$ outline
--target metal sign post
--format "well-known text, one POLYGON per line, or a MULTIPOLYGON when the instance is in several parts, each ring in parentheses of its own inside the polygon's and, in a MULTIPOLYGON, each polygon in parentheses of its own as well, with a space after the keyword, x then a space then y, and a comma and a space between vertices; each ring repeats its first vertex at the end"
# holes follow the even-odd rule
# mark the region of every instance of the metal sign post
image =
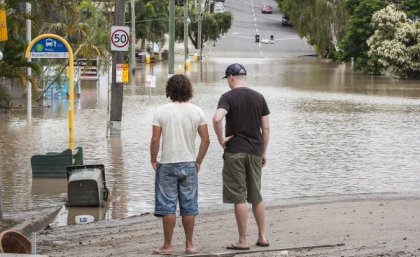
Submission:
POLYGON ((73 52, 71 47, 65 39, 57 35, 53 34, 44 34, 37 37, 31 41, 26 50, 25 54, 25 58, 64 58, 68 59, 69 65, 68 75, 69 77, 69 99, 70 103, 69 114, 69 147, 72 151, 74 148, 74 132, 73 128, 74 124, 74 73, 74 67, 73 52))

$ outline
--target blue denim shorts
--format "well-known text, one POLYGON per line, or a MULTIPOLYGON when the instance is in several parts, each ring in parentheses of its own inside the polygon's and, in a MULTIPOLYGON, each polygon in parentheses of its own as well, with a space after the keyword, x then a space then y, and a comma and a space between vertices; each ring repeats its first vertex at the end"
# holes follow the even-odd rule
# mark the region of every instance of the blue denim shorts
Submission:
POLYGON ((176 214, 177 201, 179 201, 180 215, 183 216, 194 216, 198 215, 198 179, 196 166, 195 162, 181 162, 183 163, 160 164, 157 169, 155 177, 155 207, 154 216, 161 217, 170 214, 176 214))

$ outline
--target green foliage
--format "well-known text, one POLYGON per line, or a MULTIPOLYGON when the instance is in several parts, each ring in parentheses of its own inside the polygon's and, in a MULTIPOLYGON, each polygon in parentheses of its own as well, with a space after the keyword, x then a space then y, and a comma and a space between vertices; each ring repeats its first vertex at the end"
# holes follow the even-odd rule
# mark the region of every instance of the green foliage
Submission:
POLYGON ((2 46, 3 58, 0 62, 0 78, 17 79, 20 85, 24 86, 28 80, 34 82, 33 78, 28 77, 26 73, 26 68, 31 67, 34 71, 35 75, 39 74, 40 68, 36 63, 28 61, 24 56, 25 51, 27 46, 22 35, 26 19, 27 15, 18 11, 19 2, 8 1, 6 2, 7 12, 7 18, 8 40, 0 44, 2 46))
MULTIPOLYGON (((165 39, 164 36, 169 30, 169 1, 167 0, 158 1, 146 0, 139 0, 135 2, 135 7, 136 17, 140 17, 140 19, 136 20, 136 38, 152 42, 164 44, 165 39)), ((131 13, 125 17, 127 21, 131 21, 131 13)))
POLYGON ((372 14, 386 6, 386 0, 348 0, 345 5, 346 9, 349 14, 349 18, 347 24, 345 34, 339 45, 340 51, 336 56, 339 60, 347 61, 354 60, 354 68, 377 74, 380 69, 375 61, 370 60, 367 54, 368 48, 366 41, 373 34, 374 30, 371 24, 372 14))
POLYGON ((12 107, 12 101, 10 95, 8 95, 6 91, 1 87, 0 88, 0 108, 3 108, 8 109, 12 107))
POLYGON ((26 68, 31 67, 35 73, 39 74, 40 69, 36 63, 30 62, 24 57, 24 53, 26 49, 26 44, 21 40, 13 38, 10 38, 4 46, 3 54, 4 54, 3 58, 0 62, 0 77, 4 77, 10 79, 18 79, 21 86, 26 85, 27 80, 32 80, 32 78, 27 77, 26 72, 26 68))
MULTIPOLYGON (((232 23, 233 17, 231 12, 226 11, 221 13, 205 13, 202 23, 202 42, 212 41, 216 41, 223 35, 228 32, 231 27, 232 23)), ((198 22, 191 24, 189 33, 192 41, 196 49, 198 48, 198 42, 197 44, 198 36, 198 22)), ((182 35, 177 35, 180 36, 182 35)))
POLYGON ((379 63, 383 71, 389 72, 393 75, 409 78, 420 78, 420 22, 408 23, 407 16, 404 12, 397 10, 395 6, 391 5, 373 14, 372 25, 375 30, 374 34, 368 39, 367 43, 370 48, 368 55, 379 63))
MULTIPOLYGON (((202 24, 202 42, 212 41, 216 41, 228 31, 231 27, 233 19, 232 12, 226 11, 222 13, 210 13, 206 12, 203 17, 202 24)), ((176 7, 176 14, 175 37, 178 42, 182 42, 184 38, 183 11, 183 7, 176 7)), ((191 17, 192 22, 189 27, 189 36, 197 50, 198 42, 198 14, 195 18, 192 14, 191 17)))
POLYGON ((372 15, 376 12, 386 7, 390 3, 394 3, 397 5, 411 17, 420 17, 420 1, 416 0, 347 0, 345 3, 345 7, 349 17, 346 28, 345 34, 339 45, 340 51, 336 54, 337 59, 345 61, 353 60, 355 69, 362 70, 369 73, 378 74, 381 72, 381 66, 376 58, 372 56, 368 56, 368 52, 369 48, 366 40, 374 34, 374 29, 372 26, 372 15))
POLYGON ((407 14, 408 18, 414 19, 416 18, 420 18, 420 1, 418 0, 403 0, 401 6, 401 10, 405 12, 407 14))
POLYGON ((373 35, 374 29, 371 24, 373 14, 377 11, 382 9, 390 3, 394 3, 402 10, 413 20, 420 17, 420 1, 416 0, 298 0, 276 0, 282 12, 287 15, 298 33, 301 37, 305 37, 310 44, 314 46, 318 54, 322 57, 332 57, 339 60, 348 62, 353 60, 355 69, 361 70, 378 75, 381 71, 381 65, 377 56, 368 56, 369 48, 367 44, 367 39, 373 35))
POLYGON ((303 0, 299 1, 291 0, 277 0, 280 8, 289 18, 289 19, 300 36, 306 38, 309 44, 313 45, 317 52, 322 57, 332 57, 336 50, 338 41, 341 39, 346 19, 346 13, 344 8, 343 1, 335 0, 303 0))
POLYGON ((4 52, 4 57, 0 64, 0 77, 19 82, 20 85, 26 85, 27 81, 31 81, 33 88, 37 87, 37 82, 40 75, 40 65, 45 65, 58 62, 63 63, 58 59, 49 60, 47 59, 35 59, 30 62, 24 57, 27 45, 25 39, 26 19, 32 19, 32 35, 38 35, 46 33, 54 33, 64 37, 70 44, 76 57, 89 58, 101 57, 103 61, 101 63, 109 63, 107 48, 109 39, 109 22, 98 7, 99 3, 95 3, 90 0, 73 1, 61 0, 34 0, 30 1, 32 6, 30 15, 24 12, 26 1, 20 0, 6 0, 5 5, 7 9, 7 17, 9 40, 0 44, 0 48, 4 52), (31 67, 34 72, 32 77, 28 77, 26 71, 26 67, 31 67))
POLYGON ((83 0, 77 6, 80 22, 77 24, 80 29, 80 33, 78 34, 76 46, 75 55, 80 58, 93 59, 97 57, 101 59, 101 63, 108 64, 108 50, 110 22, 107 18, 106 12, 101 10, 98 5, 98 3, 94 3, 90 0, 83 0))

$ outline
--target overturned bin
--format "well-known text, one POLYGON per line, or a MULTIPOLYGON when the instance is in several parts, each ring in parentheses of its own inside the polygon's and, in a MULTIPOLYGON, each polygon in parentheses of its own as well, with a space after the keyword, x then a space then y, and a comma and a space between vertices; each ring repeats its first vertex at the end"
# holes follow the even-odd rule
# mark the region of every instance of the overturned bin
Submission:
POLYGON ((109 191, 106 186, 105 173, 104 165, 100 164, 96 164, 92 165, 83 165, 73 166, 67 167, 68 198, 68 207, 103 207, 108 199, 109 191))
POLYGON ((51 152, 44 154, 38 154, 31 157, 32 176, 35 178, 66 178, 66 167, 73 165, 83 165, 83 148, 78 146, 75 150, 67 149, 62 152, 51 152))

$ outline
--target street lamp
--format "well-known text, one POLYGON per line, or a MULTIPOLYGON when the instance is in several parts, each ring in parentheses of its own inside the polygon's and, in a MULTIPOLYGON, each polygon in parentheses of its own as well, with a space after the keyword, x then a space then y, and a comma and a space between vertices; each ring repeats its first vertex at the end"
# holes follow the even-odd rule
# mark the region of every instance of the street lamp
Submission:
POLYGON ((3 58, 3 54, 0 50, 0 62, 3 58))

